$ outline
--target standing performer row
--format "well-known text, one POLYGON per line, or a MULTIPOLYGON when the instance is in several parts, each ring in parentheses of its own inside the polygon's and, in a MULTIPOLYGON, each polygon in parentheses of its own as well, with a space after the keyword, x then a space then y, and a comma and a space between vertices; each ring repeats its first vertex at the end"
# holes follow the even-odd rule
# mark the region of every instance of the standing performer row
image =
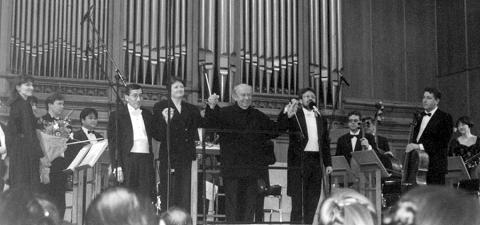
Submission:
MULTIPOLYGON (((107 133, 113 172, 117 182, 154 201, 159 194, 163 205, 167 205, 190 209, 191 165, 196 156, 195 143, 198 138, 197 129, 201 127, 224 129, 220 134, 220 161, 226 196, 226 221, 251 221, 264 215, 255 211, 259 196, 258 180, 265 178, 266 167, 273 162, 269 153, 262 150, 269 140, 278 136, 280 132, 289 132, 288 165, 288 195, 292 197, 292 209, 291 220, 311 223, 322 188, 322 178, 332 172, 329 131, 326 119, 317 110, 315 104, 315 91, 309 88, 301 89, 298 99, 294 99, 281 111, 277 121, 272 121, 269 117, 252 106, 253 88, 245 84, 236 85, 232 93, 235 103, 231 106, 220 108, 218 104, 218 95, 210 95, 203 119, 197 107, 184 101, 186 84, 178 78, 172 78, 169 88, 172 98, 156 103, 152 112, 142 106, 143 90, 139 84, 128 84, 122 93, 126 104, 110 114, 107 133), (152 138, 161 142, 159 152, 159 193, 156 191, 154 157, 152 146, 152 138), (167 126, 170 126, 170 145, 167 149, 167 126), (170 187, 167 181, 170 174, 170 187)), ((6 147, 10 161, 9 184, 13 187, 25 187, 51 195, 63 213, 65 206, 65 194, 68 175, 63 171, 83 145, 71 145, 63 155, 50 163, 46 163, 35 131, 39 125, 28 100, 33 94, 33 77, 21 76, 15 84, 15 89, 9 103, 11 108, 8 125, 4 130, 5 141, 0 138, 0 147, 6 147), (47 181, 41 180, 40 168, 49 168, 47 181)), ((425 88, 422 102, 424 110, 414 130, 415 139, 407 147, 406 152, 416 150, 425 151, 430 159, 427 176, 427 184, 444 184, 447 171, 448 144, 452 133, 453 123, 450 115, 437 108, 442 95, 435 88, 425 88)), ((391 167, 388 142, 384 137, 368 134, 375 133, 374 129, 363 135, 358 126, 362 118, 360 113, 354 111, 348 114, 349 132, 338 139, 335 155, 345 156, 349 162, 353 151, 368 150, 375 151, 386 167, 391 167)), ((97 126, 98 114, 95 109, 87 108, 80 113, 82 128, 72 134, 72 140, 88 140, 95 141, 102 136, 93 130, 97 126)), ((451 154, 465 155, 462 146, 475 146, 477 138, 473 138, 469 130, 473 125, 469 119, 462 117, 456 125, 461 134, 451 146, 451 154)), ((64 97, 56 94, 46 99, 48 113, 43 117, 43 121, 50 122, 59 120, 63 112, 64 97)))

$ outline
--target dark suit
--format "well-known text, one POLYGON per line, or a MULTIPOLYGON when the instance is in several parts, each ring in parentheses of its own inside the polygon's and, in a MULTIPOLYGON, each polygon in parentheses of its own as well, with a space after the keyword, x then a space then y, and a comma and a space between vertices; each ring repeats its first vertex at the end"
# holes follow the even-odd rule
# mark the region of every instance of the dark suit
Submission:
MULTIPOLYGON (((345 156, 345 157, 349 163, 351 162, 351 158, 352 158, 351 152, 356 151, 362 151, 361 140, 360 140, 362 136, 361 131, 359 136, 360 137, 358 137, 355 145, 355 149, 352 149, 352 145, 351 140, 350 133, 341 136, 337 141, 336 156, 345 156)), ((365 134, 365 137, 374 150, 376 151, 376 146, 375 141, 373 135, 369 134, 365 134)))
POLYGON ((262 152, 263 144, 268 140, 277 136, 275 132, 276 128, 275 122, 269 119, 269 117, 260 111, 252 107, 244 110, 237 104, 223 108, 217 107, 213 110, 208 107, 206 109, 205 116, 208 127, 227 129, 227 132, 219 132, 220 138, 220 158, 222 165, 221 172, 223 177, 226 199, 225 207, 227 222, 237 221, 248 222, 253 222, 255 212, 256 198, 258 194, 258 187, 257 180, 263 177, 260 172, 264 167, 267 157, 266 152, 262 152))
POLYGON ((318 139, 319 152, 304 152, 305 148, 308 142, 308 134, 305 116, 302 107, 296 113, 299 125, 295 117, 289 119, 287 114, 282 112, 279 116, 279 124, 280 130, 287 130, 290 132, 289 137, 288 160, 288 175, 287 194, 292 197, 292 204, 291 221, 302 221, 302 207, 304 214, 304 223, 312 223, 315 211, 320 197, 321 189, 322 172, 320 162, 323 161, 325 167, 332 166, 329 143, 329 136, 326 119, 319 116, 316 117, 316 123, 318 139))
MULTIPOLYGON (((174 109, 174 114, 170 121, 170 153, 171 169, 175 170, 171 177, 172 181, 170 188, 170 202, 169 206, 175 206, 190 210, 191 176, 191 170, 192 162, 196 157, 195 149, 196 145, 194 141, 198 140, 198 132, 197 130, 201 123, 202 119, 199 110, 196 106, 182 101, 180 114, 170 99, 170 107, 174 109)), ((162 114, 163 110, 168 107, 168 101, 164 100, 155 104, 153 110, 155 119, 155 123, 159 125, 161 137, 161 144, 159 152, 160 166, 160 194, 162 203, 167 203, 167 182, 168 170, 166 132, 167 124, 162 114)))
MULTIPOLYGON (((438 109, 432 116, 424 130, 418 142, 414 140, 415 143, 423 145, 425 150, 429 157, 429 164, 427 176, 427 184, 445 184, 445 175, 447 172, 447 163, 448 143, 451 137, 453 130, 453 124, 452 117, 447 113, 438 109)), ((417 124, 414 129, 413 137, 416 139, 418 135, 423 117, 417 119, 417 124)))
POLYGON ((153 121, 153 116, 149 110, 142 108, 142 115, 147 136, 149 144, 149 154, 135 153, 131 153, 134 142, 134 137, 132 124, 130 114, 126 105, 118 110, 118 120, 116 111, 110 113, 107 132, 112 168, 116 168, 121 167, 124 175, 124 184, 129 188, 153 200, 156 196, 155 191, 155 178, 152 148, 152 136, 158 137, 157 130, 153 121), (116 121, 118 121, 118 150, 116 147, 116 130, 116 121))
MULTIPOLYGON (((90 142, 84 142, 86 143, 73 144, 68 146, 67 150, 65 152, 65 158, 67 166, 71 164, 81 149, 86 145, 90 144, 90 142)), ((69 140, 69 142, 73 142, 82 141, 88 140, 88 138, 84 131, 81 128, 77 131, 73 132, 73 139, 75 140, 69 140)), ((99 133, 94 131, 94 134, 97 139, 102 138, 104 137, 99 133)))

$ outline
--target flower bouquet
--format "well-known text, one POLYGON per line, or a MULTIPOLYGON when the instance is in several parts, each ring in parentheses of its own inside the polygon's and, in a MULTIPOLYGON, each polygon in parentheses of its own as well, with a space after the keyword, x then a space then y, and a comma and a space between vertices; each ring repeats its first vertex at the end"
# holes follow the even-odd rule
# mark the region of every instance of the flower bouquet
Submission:
POLYGON ((49 173, 51 162, 55 159, 63 155, 63 154, 67 148, 67 142, 70 136, 71 131, 70 122, 68 116, 64 119, 56 120, 52 122, 49 122, 39 118, 39 129, 36 131, 44 157, 40 161, 40 169, 41 179, 42 183, 49 183, 49 173))

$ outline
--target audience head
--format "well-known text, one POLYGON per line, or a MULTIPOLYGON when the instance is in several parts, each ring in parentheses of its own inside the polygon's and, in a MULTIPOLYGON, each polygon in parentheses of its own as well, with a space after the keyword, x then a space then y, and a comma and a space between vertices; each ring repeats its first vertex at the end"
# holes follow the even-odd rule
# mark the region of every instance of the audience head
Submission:
POLYGON ((171 98, 176 99, 182 99, 184 96, 184 91, 185 83, 181 78, 172 76, 170 79, 170 84, 168 88, 171 94, 171 98))
POLYGON ((246 84, 239 84, 234 87, 233 95, 232 96, 237 103, 239 107, 243 109, 247 109, 251 106, 252 102, 252 100, 253 90, 251 86, 246 84))
POLYGON ((470 117, 466 116, 462 116, 456 121, 456 125, 457 131, 461 134, 466 134, 467 132, 469 133, 471 128, 475 125, 474 124, 471 120, 470 117))
POLYGON ((429 112, 436 108, 438 105, 441 98, 441 93, 435 88, 428 87, 424 89, 424 90, 422 102, 423 108, 428 112, 429 112))
POLYGON ((307 87, 300 90, 299 93, 298 97, 299 97, 301 104, 302 102, 303 107, 310 109, 310 106, 309 106, 311 102, 315 103, 316 99, 315 90, 311 88, 307 87))
POLYGON ((124 96, 126 103, 135 109, 139 109, 140 108, 142 104, 143 98, 142 99, 143 91, 142 86, 141 86, 137 84, 128 84, 124 89, 124 96))
POLYGON ((160 225, 192 225, 193 223, 192 219, 188 212, 180 208, 179 208, 174 207, 169 209, 161 215, 160 221, 160 225))
POLYGON ((55 205, 44 197, 33 193, 26 189, 9 189, 0 195, 0 225, 56 225, 61 224, 58 211, 55 205))
POLYGON ((351 189, 345 188, 340 189, 335 189, 330 197, 325 200, 321 205, 319 215, 319 224, 330 225, 375 225, 376 217, 376 213, 374 205, 366 197, 351 189))
POLYGON ((452 188, 444 186, 422 186, 413 189, 403 195, 396 205, 387 216, 385 216, 383 221, 385 225, 461 225, 480 224, 480 205, 478 199, 472 195, 467 194, 452 188))
POLYGON ((80 116, 80 118, 82 126, 90 130, 92 130, 97 126, 98 122, 98 113, 96 109, 92 108, 85 108, 81 111, 80 116))
POLYGON ((12 92, 12 99, 16 99, 17 94, 21 96, 23 99, 27 100, 28 97, 33 95, 34 88, 33 83, 34 83, 34 79, 32 76, 28 75, 20 75, 14 80, 15 88, 12 92))
POLYGON ((357 111, 352 111, 347 115, 348 121, 348 126, 350 130, 350 131, 355 132, 359 130, 361 121, 361 113, 357 111))
POLYGON ((45 101, 46 107, 47 107, 47 111, 54 116, 59 117, 63 113, 64 107, 64 96, 59 93, 53 93, 53 94, 47 97, 45 101))
POLYGON ((143 198, 129 190, 121 187, 115 187, 105 191, 95 198, 89 207, 86 214, 86 225, 144 225, 157 224, 158 222, 154 215, 153 205, 145 198, 143 198))

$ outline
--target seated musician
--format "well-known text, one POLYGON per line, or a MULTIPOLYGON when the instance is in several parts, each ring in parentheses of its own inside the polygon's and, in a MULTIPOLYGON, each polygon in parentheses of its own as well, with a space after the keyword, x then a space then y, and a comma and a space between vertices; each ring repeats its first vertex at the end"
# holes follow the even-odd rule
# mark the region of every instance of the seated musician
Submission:
POLYGON ((341 136, 337 141, 336 156, 344 156, 350 164, 350 162, 352 157, 350 152, 356 151, 360 151, 364 149, 372 150, 374 145, 371 144, 374 143, 374 139, 371 134, 367 134, 363 135, 361 132, 361 113, 357 111, 353 111, 348 114, 348 121, 349 133, 341 136))
POLYGON ((384 136, 378 135, 377 130, 377 126, 373 122, 373 118, 371 117, 366 117, 363 119, 366 128, 365 131, 367 134, 371 134, 374 138, 379 155, 379 157, 382 162, 387 169, 392 169, 392 159, 394 159, 394 155, 393 154, 390 150, 388 139, 384 136))
POLYGON ((471 133, 471 129, 474 125, 470 118, 466 116, 461 116, 456 122, 456 126, 457 130, 460 135, 456 138, 452 139, 449 145, 449 156, 461 156, 466 163, 466 167, 469 171, 471 178, 475 179, 479 178, 480 169, 479 164, 479 158, 480 156, 476 156, 476 154, 480 153, 480 142, 477 135, 476 136, 471 133))

